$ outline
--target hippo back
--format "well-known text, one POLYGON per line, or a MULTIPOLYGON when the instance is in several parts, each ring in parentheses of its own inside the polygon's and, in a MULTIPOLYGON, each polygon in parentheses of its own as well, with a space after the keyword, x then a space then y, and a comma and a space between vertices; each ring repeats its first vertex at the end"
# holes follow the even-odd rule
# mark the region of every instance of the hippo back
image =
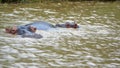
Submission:
POLYGON ((49 23, 41 21, 38 21, 30 24, 24 25, 27 26, 32 26, 36 28, 38 29, 36 30, 48 30, 52 28, 55 28, 55 26, 49 23))

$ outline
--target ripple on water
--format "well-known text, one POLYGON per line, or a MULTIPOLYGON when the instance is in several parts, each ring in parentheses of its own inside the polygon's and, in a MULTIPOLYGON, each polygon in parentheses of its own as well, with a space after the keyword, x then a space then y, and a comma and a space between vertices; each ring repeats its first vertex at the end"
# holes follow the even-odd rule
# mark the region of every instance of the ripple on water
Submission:
MULTIPOLYGON (((41 39, 26 38, 22 38, 19 36, 15 36, 4 33, 3 29, 0 29, 0 55, 0 59, 1 65, 0 63, 0 68, 4 67, 17 68, 15 67, 22 68, 47 68, 52 67, 50 68, 57 67, 65 67, 69 68, 73 67, 80 68, 78 67, 85 68, 98 68, 96 67, 105 68, 119 68, 120 66, 119 61, 120 63, 119 55, 120 57, 120 51, 119 46, 120 42, 120 37, 118 27, 117 29, 115 28, 120 26, 116 24, 116 22, 120 22, 116 19, 114 12, 111 11, 110 14, 107 14, 99 15, 99 13, 94 6, 94 8, 91 12, 90 16, 84 15, 83 12, 89 10, 88 8, 84 10, 83 10, 81 6, 78 6, 81 8, 80 13, 75 13, 71 11, 70 12, 66 14, 62 13, 63 14, 59 14, 60 12, 55 11, 51 9, 45 9, 47 8, 42 9, 38 8, 15 8, 12 13, 7 13, 0 11, 1 16, 0 16, 2 21, 0 22, 5 22, 4 24, 2 23, 1 27, 10 25, 16 22, 16 23, 27 24, 32 22, 27 20, 29 19, 33 21, 41 19, 42 20, 47 20, 55 22, 66 21, 66 17, 68 19, 74 19, 80 23, 80 28, 78 29, 73 29, 69 28, 69 29, 64 28, 60 28, 54 29, 47 31, 37 31, 36 33, 40 34, 44 37, 41 39), (43 17, 42 18, 42 13, 44 16, 49 14, 51 16, 43 17), (73 15, 68 15, 68 14, 72 14, 73 15), (59 17, 59 15, 61 15, 61 17, 59 17), (50 19, 45 19, 48 18, 50 19), (95 21, 90 21, 93 20, 95 21)), ((116 7, 119 9, 119 6, 116 7)), ((104 4, 105 3, 101 4, 104 5, 104 4)))

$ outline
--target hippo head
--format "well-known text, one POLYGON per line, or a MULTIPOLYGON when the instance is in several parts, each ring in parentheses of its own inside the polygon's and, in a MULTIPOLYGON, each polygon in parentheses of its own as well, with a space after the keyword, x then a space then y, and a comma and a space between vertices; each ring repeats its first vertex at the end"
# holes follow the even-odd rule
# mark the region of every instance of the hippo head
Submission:
POLYGON ((36 28, 33 26, 29 26, 29 30, 34 33, 36 32, 36 28))
POLYGON ((28 30, 24 28, 19 28, 16 26, 12 26, 14 27, 9 27, 5 28, 5 32, 11 34, 19 34, 20 35, 26 33, 26 31, 34 33, 36 32, 36 28, 32 26, 30 26, 29 25, 28 30))
POLYGON ((56 24, 56 27, 69 28, 79 28, 78 24, 73 21, 68 21, 62 24, 56 24))
POLYGON ((9 27, 5 28, 6 33, 15 34, 17 33, 17 27, 15 26, 11 27, 9 27))
POLYGON ((78 28, 79 27, 77 23, 73 22, 66 22, 65 24, 66 28, 78 28))

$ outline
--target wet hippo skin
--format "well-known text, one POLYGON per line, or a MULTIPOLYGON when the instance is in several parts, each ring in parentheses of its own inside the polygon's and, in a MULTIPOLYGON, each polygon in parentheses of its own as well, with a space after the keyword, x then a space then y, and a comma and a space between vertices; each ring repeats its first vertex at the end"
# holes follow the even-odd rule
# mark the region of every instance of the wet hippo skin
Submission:
MULTIPOLYGON (((11 29, 9 30, 13 32, 8 32, 8 33, 20 35, 23 37, 36 38, 42 38, 42 35, 38 34, 35 33, 37 29, 38 30, 42 30, 46 31, 52 29, 59 28, 57 27, 64 28, 79 28, 79 27, 76 23, 72 22, 73 23, 68 22, 61 24, 59 24, 53 25, 47 22, 41 21, 37 21, 29 24, 23 25, 22 25, 15 27, 14 27, 11 29)), ((7 32, 7 31, 6 30, 6 32, 7 32)))
POLYGON ((43 36, 39 34, 33 33, 35 32, 30 31, 29 27, 31 26, 36 28, 38 30, 45 30, 46 31, 52 28, 57 28, 55 26, 49 23, 41 21, 37 21, 37 22, 32 23, 20 26, 16 27, 18 28, 17 34, 20 35, 22 35, 23 39, 24 37, 35 38, 42 38, 43 36))

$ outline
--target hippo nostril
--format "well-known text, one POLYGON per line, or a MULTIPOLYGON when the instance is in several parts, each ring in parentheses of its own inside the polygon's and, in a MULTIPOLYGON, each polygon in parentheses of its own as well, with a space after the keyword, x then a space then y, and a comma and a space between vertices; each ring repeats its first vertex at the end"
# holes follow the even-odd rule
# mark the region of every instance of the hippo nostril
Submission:
POLYGON ((15 30, 11 30, 11 32, 15 32, 15 30))
POLYGON ((10 33, 15 34, 16 34, 17 30, 11 30, 10 33))
POLYGON ((36 28, 33 29, 36 30, 36 28))
POLYGON ((7 27, 6 29, 5 27, 5 32, 8 33, 12 32, 11 31, 11 27, 7 27))
POLYGON ((5 29, 6 33, 9 33, 10 31, 10 29, 6 29, 8 28, 5 29))

